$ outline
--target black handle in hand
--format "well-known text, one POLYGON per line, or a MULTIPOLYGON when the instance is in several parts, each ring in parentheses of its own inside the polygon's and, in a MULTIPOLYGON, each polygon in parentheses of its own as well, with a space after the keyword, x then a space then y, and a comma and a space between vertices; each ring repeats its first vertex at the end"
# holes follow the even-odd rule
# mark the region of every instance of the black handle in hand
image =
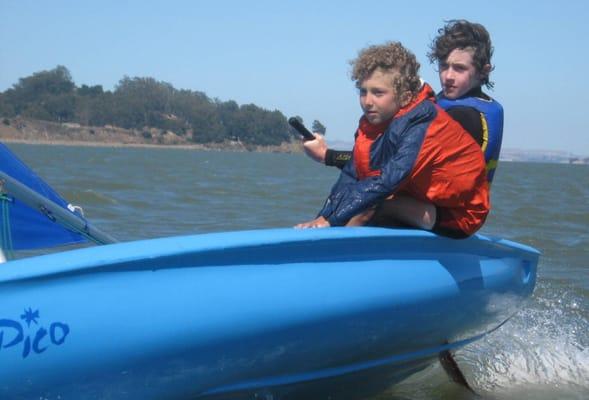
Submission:
POLYGON ((315 136, 296 118, 294 117, 290 117, 292 118, 289 118, 288 122, 296 131, 302 135, 305 141, 310 140, 314 140, 315 136))

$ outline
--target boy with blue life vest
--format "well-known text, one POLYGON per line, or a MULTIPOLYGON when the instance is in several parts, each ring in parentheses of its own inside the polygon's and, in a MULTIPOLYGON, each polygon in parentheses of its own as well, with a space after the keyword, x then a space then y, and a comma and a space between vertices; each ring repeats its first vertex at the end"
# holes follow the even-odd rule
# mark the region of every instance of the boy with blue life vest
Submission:
MULTIPOLYGON (((503 121, 503 109, 501 105, 482 91, 482 84, 491 89, 494 84, 488 79, 492 69, 491 60, 493 49, 489 34, 482 25, 463 20, 453 20, 437 31, 438 35, 432 42, 428 56, 431 62, 437 64, 442 91, 437 95, 437 103, 443 108, 470 133, 480 146, 485 156, 488 181, 492 181, 499 157, 502 139, 503 121)), ((327 165, 342 168, 351 157, 351 152, 328 149, 322 136, 316 134, 316 140, 304 142, 305 152, 312 158, 327 165)))
POLYGON ((438 31, 439 35, 434 39, 428 57, 432 63, 437 63, 442 90, 437 97, 437 103, 443 108, 469 132, 481 147, 485 156, 488 181, 492 181, 499 157, 502 139, 503 125, 503 109, 500 104, 482 91, 482 84, 491 89, 494 85, 489 79, 489 75, 492 69, 491 60, 493 49, 488 32, 482 25, 462 20, 450 21, 450 22, 438 31))
POLYGON ((418 75, 419 65, 414 55, 396 41, 379 46, 372 46, 362 50, 353 64, 353 77, 360 92, 360 102, 363 113, 357 132, 352 157, 346 164, 317 218, 296 226, 302 228, 373 224, 387 224, 388 219, 428 229, 455 237, 466 237, 477 231, 483 224, 489 211, 489 197, 484 158, 480 148, 468 132, 435 103, 435 96, 430 86, 421 82, 418 75), (418 217, 427 221, 423 226, 410 219, 403 220, 404 213, 398 211, 415 205, 426 211, 428 215, 418 217))

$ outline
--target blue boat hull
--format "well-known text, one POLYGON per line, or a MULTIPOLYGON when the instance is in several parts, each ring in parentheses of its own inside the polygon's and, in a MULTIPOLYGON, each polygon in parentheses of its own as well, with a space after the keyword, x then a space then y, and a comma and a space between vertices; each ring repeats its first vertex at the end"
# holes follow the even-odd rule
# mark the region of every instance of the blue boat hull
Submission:
POLYGON ((356 398, 371 394, 432 363, 441 350, 454 349, 480 338, 508 320, 533 291, 539 252, 519 244, 478 236, 463 240, 445 239, 423 231, 370 228, 332 228, 308 230, 279 229, 174 237, 101 246, 8 262, 0 267, 0 398, 96 399, 141 398, 325 398, 329 396, 356 398))

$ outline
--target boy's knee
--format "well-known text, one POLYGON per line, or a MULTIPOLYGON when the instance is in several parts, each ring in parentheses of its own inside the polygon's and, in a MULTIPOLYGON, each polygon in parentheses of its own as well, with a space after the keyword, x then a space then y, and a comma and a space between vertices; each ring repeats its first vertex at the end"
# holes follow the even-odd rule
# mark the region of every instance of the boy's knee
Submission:
POLYGON ((380 225, 388 225, 395 226, 400 224, 426 230, 432 230, 436 224, 437 214, 437 210, 435 205, 431 203, 418 200, 412 197, 402 195, 393 197, 384 201, 378 209, 374 219, 380 225), (382 221, 387 221, 388 223, 382 221))
POLYGON ((350 219, 346 225, 347 226, 363 226, 368 225, 373 218, 375 213, 375 209, 374 207, 358 214, 350 219))

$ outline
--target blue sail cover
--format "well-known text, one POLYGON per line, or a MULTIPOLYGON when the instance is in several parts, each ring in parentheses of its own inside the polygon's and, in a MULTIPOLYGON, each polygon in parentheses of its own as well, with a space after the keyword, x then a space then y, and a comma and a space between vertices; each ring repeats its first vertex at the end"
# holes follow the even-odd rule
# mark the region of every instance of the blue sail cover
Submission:
MULTIPOLYGON (((88 241, 82 235, 68 230, 58 223, 53 221, 43 214, 31 208, 9 194, 7 199, 0 200, 3 207, 8 207, 8 213, 3 213, 1 220, 2 228, 0 235, 3 247, 10 241, 11 247, 4 250, 25 250, 51 247, 61 245, 81 243, 88 241)), ((62 198, 47 184, 9 150, 4 144, 0 143, 0 170, 38 193, 71 212, 67 207, 68 203, 62 198)))

